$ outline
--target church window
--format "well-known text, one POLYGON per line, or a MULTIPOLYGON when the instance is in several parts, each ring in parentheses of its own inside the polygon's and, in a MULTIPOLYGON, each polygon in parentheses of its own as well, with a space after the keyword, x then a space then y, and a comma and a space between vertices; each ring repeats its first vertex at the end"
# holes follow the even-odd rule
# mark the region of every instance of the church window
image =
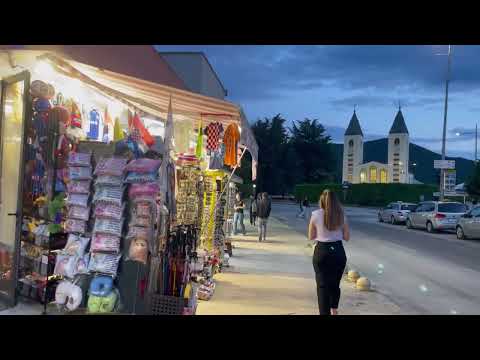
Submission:
POLYGON ((380 182, 383 183, 387 183, 387 171, 385 169, 381 169, 380 172, 380 182))
POLYGON ((364 169, 362 169, 360 173, 360 181, 361 183, 365 183, 367 179, 365 178, 367 177, 366 170, 364 169))
POLYGON ((375 167, 370 167, 370 183, 376 183, 377 181, 377 168, 375 167))
POLYGON ((348 144, 350 148, 353 148, 354 144, 353 140, 350 140, 348 144))
POLYGON ((397 147, 400 143, 400 140, 401 139, 397 138, 394 140, 394 143, 397 147))

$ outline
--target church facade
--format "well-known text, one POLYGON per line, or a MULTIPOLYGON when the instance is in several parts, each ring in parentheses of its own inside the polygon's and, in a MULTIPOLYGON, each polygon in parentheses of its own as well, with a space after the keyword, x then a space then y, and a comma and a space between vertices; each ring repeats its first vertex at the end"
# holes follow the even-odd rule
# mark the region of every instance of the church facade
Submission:
POLYGON ((409 134, 400 108, 394 120, 388 136, 388 163, 386 164, 373 161, 364 163, 363 142, 363 133, 355 110, 344 135, 343 162, 342 182, 346 182, 354 184, 361 183, 411 183, 415 181, 409 171, 409 134))

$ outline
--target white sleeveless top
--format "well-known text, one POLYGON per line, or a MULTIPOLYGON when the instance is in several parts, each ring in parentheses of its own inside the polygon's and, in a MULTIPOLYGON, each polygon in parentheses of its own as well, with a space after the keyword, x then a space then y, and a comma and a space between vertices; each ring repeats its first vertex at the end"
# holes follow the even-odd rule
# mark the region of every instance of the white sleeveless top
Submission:
MULTIPOLYGON (((313 241, 324 242, 332 242, 345 240, 343 238, 343 226, 339 227, 339 229, 332 231, 328 230, 324 225, 324 210, 320 208, 320 209, 313 211, 311 218, 311 221, 316 228, 317 237, 313 241)), ((346 216, 344 219, 344 225, 346 222, 346 216)))

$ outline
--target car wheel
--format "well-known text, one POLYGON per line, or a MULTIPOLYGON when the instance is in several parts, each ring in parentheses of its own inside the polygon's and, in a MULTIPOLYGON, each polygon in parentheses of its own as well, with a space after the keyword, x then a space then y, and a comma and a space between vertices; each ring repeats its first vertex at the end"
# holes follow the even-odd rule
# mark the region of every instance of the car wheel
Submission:
POLYGON ((392 225, 395 225, 396 223, 394 216, 391 216, 391 221, 390 221, 392 225))
POLYGON ((408 229, 412 229, 412 224, 410 219, 407 219, 406 222, 406 226, 408 229))
POLYGON ((383 222, 383 220, 380 213, 379 215, 378 213, 378 220, 379 222, 383 222))
POLYGON ((426 226, 427 232, 431 233, 435 232, 433 225, 431 222, 427 222, 426 226))
POLYGON ((457 238, 461 240, 465 240, 466 238, 466 237, 463 230, 461 226, 457 226, 456 231, 457 238))

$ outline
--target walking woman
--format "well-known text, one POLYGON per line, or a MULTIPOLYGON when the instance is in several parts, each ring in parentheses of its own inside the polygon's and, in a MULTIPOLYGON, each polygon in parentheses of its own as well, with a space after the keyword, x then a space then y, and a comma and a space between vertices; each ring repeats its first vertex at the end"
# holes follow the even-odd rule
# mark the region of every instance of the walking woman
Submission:
POLYGON ((343 241, 348 241, 350 237, 349 227, 342 207, 335 193, 327 189, 322 193, 319 203, 320 209, 313 212, 310 221, 308 232, 308 239, 316 242, 313 258, 313 265, 316 277, 318 303, 320 315, 337 315, 340 296, 340 283, 347 261, 343 245, 343 241))

